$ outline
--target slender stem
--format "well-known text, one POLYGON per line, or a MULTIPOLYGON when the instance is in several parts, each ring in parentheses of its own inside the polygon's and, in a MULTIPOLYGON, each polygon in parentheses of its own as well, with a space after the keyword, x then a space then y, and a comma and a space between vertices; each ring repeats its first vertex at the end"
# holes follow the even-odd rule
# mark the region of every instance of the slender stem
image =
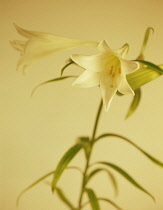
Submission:
POLYGON ((86 184, 86 178, 87 172, 89 165, 90 157, 91 151, 89 155, 90 156, 88 156, 85 168, 85 172, 84 170, 82 185, 81 192, 79 200, 79 210, 81 209, 83 195, 86 184))
POLYGON ((95 137, 97 129, 100 116, 103 104, 102 100, 101 100, 97 114, 95 122, 92 136, 91 140, 93 141, 95 137))
MULTIPOLYGON (((87 158, 86 163, 85 169, 84 171, 82 184, 80 197, 79 200, 79 205, 78 209, 80 210, 82 206, 82 201, 83 195, 86 185, 86 180, 87 172, 89 167, 91 152, 92 152, 93 144, 91 144, 91 148, 87 158)), ((96 117, 94 126, 91 140, 89 141, 93 142, 96 134, 97 129, 100 116, 102 108, 103 102, 102 104, 102 100, 101 100, 98 110, 96 117)))

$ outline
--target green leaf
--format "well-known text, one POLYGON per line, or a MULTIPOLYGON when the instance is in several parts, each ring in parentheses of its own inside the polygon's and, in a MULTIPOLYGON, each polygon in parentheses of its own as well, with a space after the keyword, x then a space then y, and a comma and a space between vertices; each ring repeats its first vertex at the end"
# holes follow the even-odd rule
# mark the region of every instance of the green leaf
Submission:
POLYGON ((75 145, 68 150, 61 159, 57 166, 56 170, 55 171, 52 182, 52 191, 53 193, 55 189, 59 179, 60 179, 61 176, 63 172, 66 168, 69 163, 80 150, 82 147, 82 145, 81 144, 77 144, 75 145))
POLYGON ((87 177, 86 182, 87 183, 98 173, 104 170, 102 169, 104 168, 97 168, 99 169, 95 169, 91 172, 90 173, 87 177))
MULTIPOLYGON (((110 199, 104 198, 97 198, 98 201, 104 201, 109 203, 113 206, 119 210, 122 210, 122 208, 120 207, 112 201, 110 199)), ((88 204, 91 202, 87 202, 83 204, 81 208, 83 208, 88 204)))
POLYGON ((63 191, 59 188, 56 188, 56 192, 59 197, 63 202, 64 203, 72 210, 72 209, 76 209, 75 208, 73 205, 68 199, 65 195, 63 191))
POLYGON ((98 173, 103 171, 106 172, 110 179, 112 184, 115 191, 115 195, 119 194, 118 193, 117 181, 116 181, 115 177, 108 169, 102 168, 99 168, 95 169, 91 172, 90 173, 87 177, 87 183, 98 173))
POLYGON ((65 169, 73 169, 78 170, 83 176, 83 172, 81 168, 76 166, 70 166, 65 169))
POLYGON ((155 201, 155 198, 146 190, 132 178, 129 174, 119 167, 111 163, 107 162, 98 162, 96 163, 111 167, 112 168, 118 172, 119 173, 133 185, 137 188, 142 191, 148 195, 155 201))
POLYGON ((36 90, 37 89, 41 86, 46 84, 59 81, 64 80, 68 78, 74 78, 78 77, 73 75, 71 76, 65 76, 52 79, 44 82, 36 86, 33 90, 31 94, 31 96, 33 96, 36 90))
POLYGON ((122 208, 120 207, 112 201, 110 199, 104 198, 98 198, 98 200, 105 201, 109 203, 119 210, 122 210, 122 208))
POLYGON ((85 190, 88 196, 92 209, 93 210, 100 210, 100 206, 97 198, 93 190, 88 188, 85 189, 85 190))
MULTIPOLYGON (((17 206, 18 206, 20 199, 24 193, 31 189, 32 188, 36 185, 38 184, 51 175, 53 175, 55 171, 52 171, 48 173, 43 176, 30 185, 22 191, 19 195, 17 199, 17 206)), ((74 169, 78 170, 81 174, 83 174, 82 170, 78 167, 74 166, 71 166, 66 168, 67 169, 74 169)))
POLYGON ((67 67, 74 63, 74 61, 70 60, 69 63, 66 64, 61 70, 61 76, 62 76, 64 72, 67 67))
POLYGON ((146 31, 142 46, 142 47, 140 51, 140 56, 138 57, 142 57, 144 53, 145 48, 146 48, 150 33, 153 32, 154 34, 154 29, 150 27, 148 27, 146 31))
POLYGON ((95 142, 103 138, 108 137, 116 137, 121 138, 119 139, 127 142, 132 145, 136 148, 141 152, 154 163, 162 167, 163 167, 163 163, 150 155, 150 154, 146 152, 134 143, 129 139, 123 136, 117 134, 111 133, 108 133, 104 134, 98 137, 95 141, 95 142))
POLYGON ((161 68, 153 63, 152 63, 148 61, 140 60, 135 60, 137 61, 148 67, 153 70, 161 74, 163 74, 163 72, 162 68, 161 68))
POLYGON ((85 153, 87 159, 90 153, 91 149, 92 144, 91 146, 91 142, 89 138, 90 137, 78 137, 76 143, 78 143, 82 145, 83 145, 83 146, 85 153))
MULTIPOLYGON (((161 75, 162 75, 162 72, 161 74, 159 69, 159 72, 152 69, 148 67, 149 68, 145 67, 142 67, 144 68, 141 68, 134 72, 130 74, 126 75, 127 80, 132 89, 135 90, 139 88, 145 84, 148 83, 153 80, 157 78, 161 75)), ((159 67, 163 70, 162 68, 163 68, 161 64, 159 67)))
POLYGON ((141 88, 137 89, 134 91, 135 93, 133 100, 129 108, 128 112, 126 116, 126 119, 134 113, 138 107, 138 106, 140 102, 141 96, 141 90, 140 89, 141 88))
POLYGON ((46 178, 55 173, 53 172, 55 171, 52 171, 48 173, 40 178, 29 186, 22 191, 19 195, 17 199, 17 203, 16 201, 17 205, 18 206, 20 198, 22 197, 22 195, 30 189, 34 187, 36 185, 42 181, 46 178))

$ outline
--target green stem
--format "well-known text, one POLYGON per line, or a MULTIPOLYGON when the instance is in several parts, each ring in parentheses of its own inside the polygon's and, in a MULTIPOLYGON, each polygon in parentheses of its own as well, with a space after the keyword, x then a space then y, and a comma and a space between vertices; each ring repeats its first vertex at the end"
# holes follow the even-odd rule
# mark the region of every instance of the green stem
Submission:
POLYGON ((92 136, 91 141, 93 141, 95 137, 97 129, 100 116, 102 109, 103 104, 102 100, 101 100, 98 110, 95 122, 92 136))
MULTIPOLYGON (((79 204, 78 209, 80 210, 82 206, 82 201, 83 195, 86 185, 86 181, 87 173, 89 166, 91 153, 93 148, 93 144, 92 143, 90 151, 87 158, 86 163, 85 169, 84 171, 82 184, 80 197, 79 200, 79 204)), ((101 100, 98 110, 96 117, 94 126, 91 140, 89 141, 92 142, 93 142, 96 134, 97 129, 100 116, 102 110, 102 106, 103 106, 102 100, 101 100)))

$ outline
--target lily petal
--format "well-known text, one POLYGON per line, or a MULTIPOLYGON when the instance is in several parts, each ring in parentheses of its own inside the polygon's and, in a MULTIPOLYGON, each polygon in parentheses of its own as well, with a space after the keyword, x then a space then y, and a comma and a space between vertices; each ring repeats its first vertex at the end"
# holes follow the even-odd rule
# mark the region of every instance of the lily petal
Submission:
POLYGON ((26 44, 26 41, 20 41, 16 40, 14 41, 10 41, 10 43, 14 49, 19 50, 17 51, 23 52, 26 44))
POLYGON ((84 40, 71 39, 53 35, 41 32, 29 31, 21 28, 16 25, 15 26, 15 27, 19 34, 29 39, 26 42, 14 41, 11 42, 11 45, 16 49, 22 52, 22 56, 19 61, 18 66, 28 66, 32 64, 34 62, 38 60, 48 56, 59 52, 68 50, 79 47, 85 45, 93 46, 97 46, 98 42, 82 41, 84 40))
POLYGON ((122 67, 123 72, 125 75, 131 73, 136 70, 139 69, 139 63, 134 61, 122 59, 120 59, 121 65, 121 69, 122 67))
POLYGON ((87 88, 99 85, 99 74, 101 74, 97 72, 93 72, 91 71, 85 70, 75 81, 72 85, 72 86, 79 87, 87 88))
POLYGON ((117 75, 114 79, 114 86, 113 83, 113 79, 112 77, 108 77, 107 72, 103 73, 101 73, 100 82, 100 87, 103 100, 104 106, 106 111, 108 111, 109 108, 111 103, 114 96, 117 91, 119 84, 120 86, 121 79, 121 75, 117 75))
POLYGON ((119 57, 124 58, 128 52, 129 48, 129 45, 127 44, 123 45, 121 48, 113 50, 109 47, 108 43, 104 40, 103 40, 99 43, 98 48, 98 49, 101 53, 108 52, 115 54, 117 55, 115 56, 121 56, 119 57))
POLYGON ((123 45, 121 48, 114 50, 117 54, 121 55, 121 58, 124 58, 127 54, 129 49, 129 45, 127 44, 123 45))
POLYGON ((110 52, 113 53, 113 50, 109 47, 108 43, 104 40, 102 40, 98 45, 98 47, 97 47, 100 52, 102 53, 106 52, 110 52))
POLYGON ((108 59, 113 60, 115 56, 112 54, 104 53, 100 53, 102 54, 90 55, 86 56, 82 55, 73 55, 72 54, 71 59, 80 66, 90 71, 96 72, 100 72, 105 70, 105 69, 109 68, 111 64, 109 62, 108 64, 108 59))
POLYGON ((27 38, 35 37, 39 36, 43 36, 45 34, 41 32, 38 32, 26 30, 20 27, 16 24, 14 22, 14 25, 18 33, 23 36, 27 38))
POLYGON ((72 55, 71 57, 74 62, 85 69, 86 69, 84 73, 77 79, 73 85, 76 84, 76 86, 81 87, 91 87, 99 84, 101 90, 101 94, 103 99, 103 102, 106 112, 109 108, 113 97, 117 91, 118 89, 121 93, 125 94, 132 93, 134 96, 134 92, 128 83, 126 79, 126 74, 130 73, 138 69, 139 68, 139 64, 137 62, 133 61, 129 61, 121 58, 125 56, 128 51, 129 46, 126 43, 124 46, 117 50, 112 50, 109 46, 105 40, 104 40, 99 43, 98 48, 98 50, 101 52, 98 54, 88 56, 80 55, 72 55))
POLYGON ((23 65, 30 65, 34 62, 38 60, 53 54, 70 49, 77 47, 78 47, 84 43, 74 41, 74 40, 69 41, 61 38, 62 37, 53 37, 53 39, 41 38, 40 37, 34 38, 36 37, 32 38, 28 41, 27 40, 26 46, 24 49, 24 53, 21 59, 20 64, 23 65))
POLYGON ((134 97, 135 94, 133 90, 130 86, 128 82, 127 81, 126 77, 124 76, 122 76, 120 86, 119 84, 118 90, 120 93, 125 94, 132 94, 134 97))

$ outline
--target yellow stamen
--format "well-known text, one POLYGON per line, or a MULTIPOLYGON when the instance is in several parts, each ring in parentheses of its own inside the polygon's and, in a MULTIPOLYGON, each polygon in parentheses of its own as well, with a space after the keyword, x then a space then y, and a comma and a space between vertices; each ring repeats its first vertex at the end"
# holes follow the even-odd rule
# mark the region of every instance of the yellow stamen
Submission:
POLYGON ((113 73, 113 66, 111 66, 110 71, 110 73, 108 74, 112 75, 113 73))

